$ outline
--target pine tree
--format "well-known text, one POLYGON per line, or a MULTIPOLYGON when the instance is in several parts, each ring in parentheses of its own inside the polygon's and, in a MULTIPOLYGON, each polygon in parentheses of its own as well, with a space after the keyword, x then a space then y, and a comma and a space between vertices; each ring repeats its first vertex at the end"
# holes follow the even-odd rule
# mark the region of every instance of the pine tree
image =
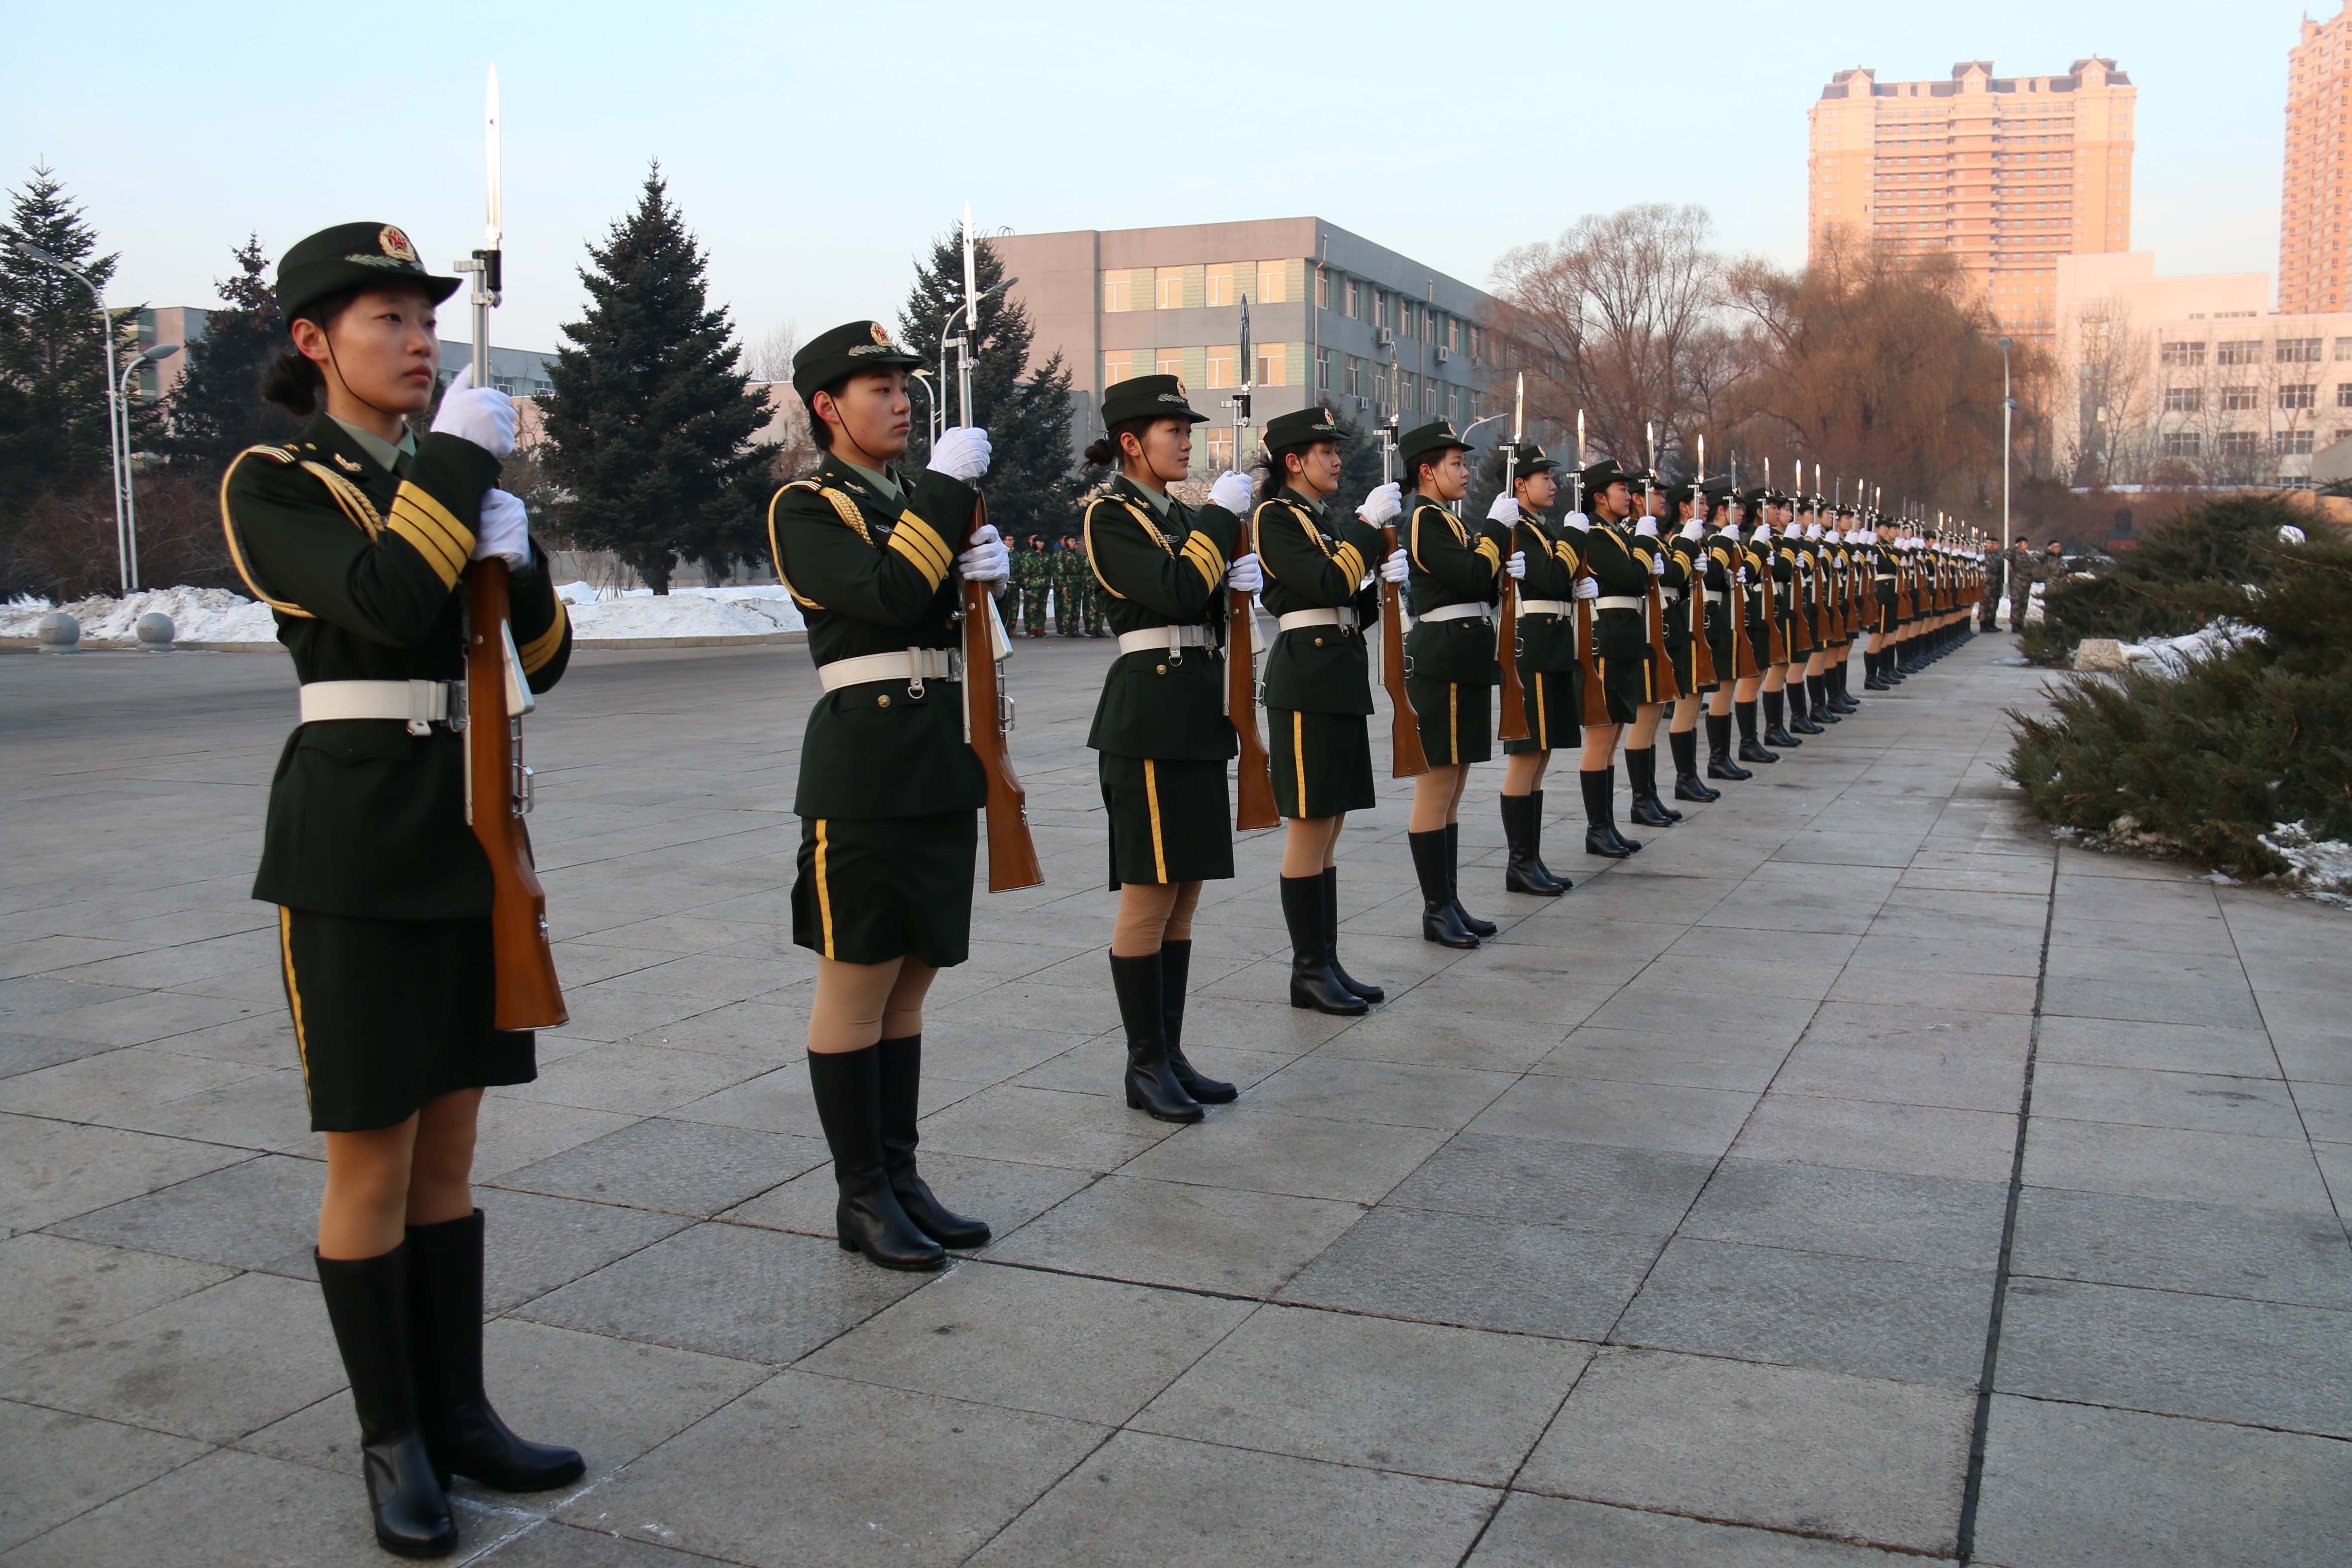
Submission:
MULTIPOLYGON (((90 292, 81 281, 15 249, 21 241, 78 268, 102 289, 114 274, 119 257, 96 257, 97 237, 50 168, 37 164, 25 187, 12 194, 8 220, 0 224, 0 549, 21 528, 32 505, 50 492, 105 483, 111 471, 105 342, 90 292)), ((119 368, 136 354, 136 309, 110 305, 116 324, 119 368)), ((133 416, 134 442, 153 431, 152 415, 142 408, 133 416)))
POLYGON ((237 272, 215 285, 224 308, 208 313, 203 341, 185 345, 186 368, 171 399, 169 428, 158 447, 174 466, 218 473, 247 447, 287 440, 299 426, 285 411, 262 400, 259 383, 274 347, 285 331, 267 274, 268 262, 257 236, 231 252, 237 272))
MULTIPOLYGON (((989 518, 1003 535, 1074 533, 1082 483, 1071 448, 1071 376, 1057 351, 1032 372, 1028 363, 1035 332, 1024 306, 1002 292, 980 300, 972 344, 972 421, 989 432, 992 463, 984 479, 989 518)), ((943 324, 964 300, 961 232, 936 240, 928 261, 918 262, 916 280, 898 319, 898 340, 938 373, 943 324)), ((914 390, 914 427, 906 462, 916 468, 926 462, 929 449, 927 393, 914 390)), ((983 239, 975 246, 974 271, 979 289, 987 290, 1005 279, 1003 262, 983 239)), ((951 355, 946 386, 939 390, 949 426, 962 423, 951 355)))
POLYGON ((766 455, 751 438, 769 419, 763 401, 748 384, 728 311, 709 306, 704 256, 668 197, 657 163, 648 172, 636 211, 614 225, 604 247, 589 247, 593 268, 580 272, 592 301, 585 320, 562 328, 572 345, 559 348, 545 404, 546 469, 568 495, 558 509, 557 524, 580 544, 611 550, 661 595, 680 557, 722 567, 734 557, 764 552, 759 534, 766 455))

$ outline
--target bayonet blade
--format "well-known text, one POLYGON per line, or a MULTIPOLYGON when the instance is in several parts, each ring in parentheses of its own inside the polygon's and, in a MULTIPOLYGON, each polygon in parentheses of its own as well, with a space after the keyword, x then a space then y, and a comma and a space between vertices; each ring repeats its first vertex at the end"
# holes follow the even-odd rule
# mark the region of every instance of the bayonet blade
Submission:
POLYGON ((486 96, 486 236, 488 248, 499 249, 502 237, 502 144, 500 100, 497 70, 494 63, 489 67, 486 96))

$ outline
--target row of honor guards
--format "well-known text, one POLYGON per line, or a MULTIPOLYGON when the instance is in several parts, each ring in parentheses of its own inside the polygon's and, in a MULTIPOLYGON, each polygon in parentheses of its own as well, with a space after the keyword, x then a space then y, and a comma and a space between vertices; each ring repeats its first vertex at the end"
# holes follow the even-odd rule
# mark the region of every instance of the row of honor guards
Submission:
MULTIPOLYGON (((1118 905, 1108 959, 1125 1030, 1128 1104, 1175 1122, 1237 1095, 1187 1059, 1184 1021, 1193 912, 1203 881, 1234 874, 1227 777, 1239 733, 1226 710, 1223 606, 1253 594, 1279 622, 1263 671, 1295 1005, 1356 1015, 1384 997, 1339 962, 1336 844, 1347 814, 1374 805, 1368 645, 1386 590, 1410 584, 1419 617, 1404 641, 1422 750, 1409 837, 1430 940, 1463 947, 1494 932, 1456 894, 1457 819, 1468 766, 1489 756, 1499 589, 1516 590, 1527 740, 1510 742, 1503 802, 1512 889, 1562 893, 1538 852, 1543 773, 1556 744, 1579 744, 1591 854, 1633 853, 1609 817, 1612 763, 1622 740, 1640 822, 1673 820, 1655 786, 1654 732, 1671 706, 1679 799, 1710 798, 1689 738, 1706 701, 1713 777, 1738 779, 1802 730, 1848 713, 1846 651, 1866 637, 1870 688, 1902 679, 1948 643, 1972 601, 1964 562, 1889 527, 1769 494, 1675 490, 1603 461, 1578 475, 1587 510, 1555 521, 1559 466, 1532 448, 1483 525, 1459 520, 1466 445, 1443 422, 1402 436, 1403 474, 1350 515, 1334 509, 1341 430, 1320 407, 1274 419, 1259 480, 1226 473, 1198 509, 1176 500, 1199 416, 1173 376, 1112 386, 1094 460, 1118 471, 1083 518, 1083 542, 1118 645, 1093 722, 1118 905)), ((255 896, 279 908, 280 961, 311 1117, 328 1152, 316 1268, 361 1426, 361 1460, 378 1542, 396 1553, 436 1556, 458 1543, 446 1490, 459 1476, 498 1491, 543 1491, 583 1474, 579 1453, 514 1435, 484 1394, 481 1335, 485 1226, 469 1179, 481 1092, 534 1079, 534 1036, 497 1025, 493 872, 470 823, 466 716, 468 647, 496 632, 467 617, 476 563, 499 563, 510 593, 508 709, 558 682, 572 635, 520 501, 497 486, 516 436, 510 400, 459 378, 419 437, 440 365, 435 313, 458 280, 428 273, 398 227, 364 222, 317 233, 286 252, 276 291, 289 334, 277 348, 264 393, 306 421, 294 439, 241 454, 222 481, 223 522, 239 572, 273 613, 300 683, 300 720, 275 766, 255 896)), ((1003 586, 1011 556, 981 512, 987 434, 949 428, 920 471, 905 471, 911 355, 868 321, 814 337, 793 368, 824 460, 775 496, 767 519, 776 567, 805 616, 822 692, 807 718, 793 808, 801 821, 792 924, 818 967, 807 1037, 809 1082, 833 1157, 839 1245, 891 1269, 931 1269, 992 1234, 934 1194, 917 1167, 924 998, 937 973, 967 958, 979 812, 991 788, 959 700, 965 583, 1003 586)))

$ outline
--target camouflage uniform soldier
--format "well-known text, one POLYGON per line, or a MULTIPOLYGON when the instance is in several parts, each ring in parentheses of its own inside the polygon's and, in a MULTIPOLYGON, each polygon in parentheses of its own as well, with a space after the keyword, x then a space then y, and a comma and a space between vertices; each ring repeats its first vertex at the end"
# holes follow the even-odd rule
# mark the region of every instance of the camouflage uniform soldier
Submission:
POLYGON ((1049 583, 1049 562, 1042 537, 1032 535, 1025 541, 1026 548, 1016 568, 1024 573, 1022 579, 1024 596, 1021 622, 1023 635, 1034 637, 1045 637, 1049 583))
POLYGON ((1054 566, 1053 577, 1056 629, 1065 638, 1081 636, 1085 626, 1086 579, 1091 570, 1070 539, 1063 538, 1056 541, 1051 559, 1054 566))

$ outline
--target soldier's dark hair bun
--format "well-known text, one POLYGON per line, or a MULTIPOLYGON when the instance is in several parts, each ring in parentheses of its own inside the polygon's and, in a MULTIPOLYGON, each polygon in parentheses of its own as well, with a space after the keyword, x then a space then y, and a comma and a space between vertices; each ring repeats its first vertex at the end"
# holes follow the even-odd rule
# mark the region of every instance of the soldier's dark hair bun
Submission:
POLYGON ((1119 437, 1131 432, 1141 442, 1161 416, 1147 416, 1123 421, 1109 427, 1104 436, 1090 443, 1083 455, 1087 466, 1123 470, 1123 454, 1119 437))
MULTIPOLYGON (((281 406, 297 417, 306 417, 316 412, 323 400, 324 375, 319 365, 299 352, 291 340, 290 334, 274 345, 261 379, 260 395, 264 401, 281 406)), ((311 321, 324 331, 356 300, 360 290, 352 288, 316 300, 299 310, 293 320, 311 321)))

